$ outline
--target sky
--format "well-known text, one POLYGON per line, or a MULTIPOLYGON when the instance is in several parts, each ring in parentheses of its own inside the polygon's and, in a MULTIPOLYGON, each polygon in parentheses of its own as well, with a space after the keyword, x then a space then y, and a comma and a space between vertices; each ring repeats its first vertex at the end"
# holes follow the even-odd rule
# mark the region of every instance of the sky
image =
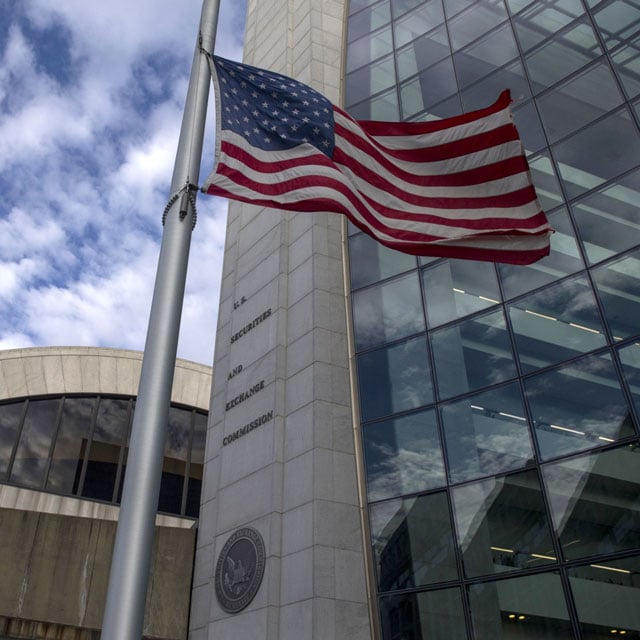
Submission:
MULTIPOLYGON (((167 202, 185 96, 202 5, 200 0, 111 0, 102 3, 83 0, 0 0, 0 350, 38 346, 96 346, 143 350, 162 231, 161 217, 167 202)), ((212 365, 227 208, 227 201, 200 194, 197 205, 198 219, 192 240, 177 357, 212 365)), ((246 3, 222 0, 215 53, 240 60, 246 3)), ((200 180, 212 169, 215 121, 212 89, 200 180)))

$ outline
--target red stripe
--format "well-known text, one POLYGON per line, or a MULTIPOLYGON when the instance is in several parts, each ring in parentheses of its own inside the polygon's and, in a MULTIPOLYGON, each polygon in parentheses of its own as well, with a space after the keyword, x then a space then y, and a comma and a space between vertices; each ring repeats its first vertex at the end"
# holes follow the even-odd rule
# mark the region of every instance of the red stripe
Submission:
MULTIPOLYGON (((537 199, 532 185, 515 191, 497 195, 477 197, 427 197, 405 192, 376 174, 372 174, 370 182, 374 186, 413 206, 445 210, 496 208, 509 208, 523 206, 537 199)), ((304 173, 294 178, 282 180, 276 183, 260 183, 252 181, 236 170, 232 177, 228 171, 232 170, 224 164, 217 168, 217 172, 230 178, 239 184, 243 184, 265 195, 280 195, 294 190, 312 186, 324 186, 335 188, 336 181, 332 178, 313 174, 313 167, 320 165, 340 172, 340 168, 328 162, 308 162, 308 160, 315 160, 315 156, 300 158, 295 166, 304 173)), ((242 161, 244 165, 258 172, 262 172, 266 163, 238 149, 238 156, 243 156, 242 161)), ((394 217, 417 219, 428 219, 433 213, 415 214, 390 209, 388 211, 398 211, 394 217)), ((369 198, 364 191, 357 191, 369 198)), ((234 154, 229 154, 232 158, 236 156, 234 147, 234 154)), ((220 161, 225 163, 222 156, 220 161)), ((265 173, 269 173, 268 166, 265 173)))
POLYGON ((262 161, 241 147, 222 139, 221 146, 221 153, 238 160, 244 164, 256 170, 266 174, 275 173, 298 167, 306 164, 310 165, 323 166, 335 168, 334 164, 328 156, 321 152, 297 158, 291 158, 286 160, 262 161))
MULTIPOLYGON (((327 200, 323 204, 322 212, 332 212, 343 213, 357 226, 380 243, 393 249, 414 255, 425 256, 436 256, 454 258, 469 259, 523 265, 530 264, 549 254, 549 246, 538 249, 526 250, 492 249, 461 247, 453 245, 433 244, 426 240, 429 236, 420 236, 413 242, 406 239, 388 240, 379 237, 376 233, 376 228, 368 228, 349 211, 344 209, 333 201, 327 200)), ((243 197, 211 184, 207 190, 210 195, 216 195, 260 206, 297 212, 318 212, 317 205, 321 200, 316 199, 294 203, 277 203, 271 200, 248 197, 243 197)))
POLYGON ((335 135, 343 138, 369 155, 376 156, 373 147, 383 150, 385 154, 404 161, 422 163, 442 161, 465 156, 474 152, 486 150, 519 139, 517 130, 512 123, 502 125, 492 130, 476 134, 457 140, 427 147, 408 149, 391 149, 370 137, 360 137, 335 121, 335 135))
MULTIPOLYGON (((471 169, 454 173, 424 176, 408 172, 381 156, 375 159, 385 170, 407 183, 423 187, 459 187, 477 185, 507 177, 528 171, 529 167, 525 157, 519 156, 509 158, 471 169)), ((346 153, 337 145, 334 149, 333 158, 336 163, 350 168, 359 176, 367 180, 373 180, 373 177, 380 175, 358 161, 355 156, 346 153)))
MULTIPOLYGON (((396 166, 374 150, 377 156, 375 160, 389 172, 408 183, 419 186, 434 187, 461 186, 469 186, 482 183, 517 174, 528 170, 529 166, 524 156, 518 156, 480 167, 456 173, 427 176, 420 176, 406 171, 396 166)), ((266 174, 281 172, 299 166, 303 162, 329 167, 334 165, 325 154, 319 152, 302 158, 295 158, 270 162, 261 161, 243 149, 223 139, 221 143, 221 151, 231 157, 266 174)), ((373 177, 378 175, 370 169, 357 161, 355 157, 348 155, 340 147, 334 147, 333 160, 340 165, 347 166, 364 179, 373 181, 373 177)))
MULTIPOLYGON (((411 235, 405 239, 419 239, 432 241, 443 237, 392 228, 382 225, 381 220, 371 213, 357 195, 340 181, 323 176, 311 175, 287 180, 274 184, 265 184, 251 180, 239 170, 220 163, 217 169, 218 173, 268 199, 275 207, 284 208, 293 203, 277 199, 287 197, 288 193, 297 189, 313 187, 325 187, 340 193, 349 200, 371 227, 378 228, 379 223, 389 235, 404 233, 411 235)), ((532 222, 515 218, 482 218, 478 220, 472 219, 443 217, 432 214, 410 214, 406 212, 387 208, 375 203, 366 197, 368 203, 375 208, 379 215, 391 220, 411 220, 421 222, 426 226, 430 224, 437 224, 455 229, 477 230, 502 234, 506 228, 511 233, 517 234, 525 229, 541 226, 545 221, 542 213, 535 216, 532 222)), ((301 207, 303 202, 307 202, 308 211, 325 211, 329 210, 349 215, 349 210, 337 201, 323 197, 296 201, 296 206, 301 207), (329 209, 327 203, 334 203, 329 209)))
MULTIPOLYGON (((489 116, 506 108, 511 104, 510 90, 504 90, 494 104, 482 109, 462 114, 442 120, 423 122, 394 123, 378 121, 371 121, 361 120, 356 122, 371 135, 385 135, 398 136, 417 135, 439 131, 465 124, 489 116)), ((339 112, 349 119, 354 119, 341 109, 334 106, 334 110, 339 112)))

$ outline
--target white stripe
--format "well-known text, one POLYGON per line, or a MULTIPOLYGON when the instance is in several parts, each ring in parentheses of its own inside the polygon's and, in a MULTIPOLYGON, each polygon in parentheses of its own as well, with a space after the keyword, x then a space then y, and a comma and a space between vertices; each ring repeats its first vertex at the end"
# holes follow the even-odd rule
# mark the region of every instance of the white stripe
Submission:
MULTIPOLYGON (((516 140, 448 159, 429 162, 425 161, 413 162, 399 159, 389 155, 378 149, 379 153, 391 164, 408 173, 420 176, 433 176, 448 175, 482 167, 501 161, 518 158, 522 155, 522 146, 520 140, 516 140)), ((335 142, 336 147, 340 149, 346 154, 364 163, 366 158, 370 158, 374 165, 387 175, 391 175, 377 161, 374 156, 362 150, 340 135, 336 135, 335 142)), ((393 175, 392 179, 396 179, 393 175)))
MULTIPOLYGON (((454 222, 461 218, 470 217, 472 213, 477 217, 478 211, 432 209, 423 211, 439 216, 445 220, 442 224, 433 223, 424 221, 389 218, 372 209, 351 186, 348 181, 339 171, 318 167, 314 173, 328 177, 342 184, 353 193, 371 215, 385 225, 394 229, 432 235, 445 238, 453 238, 466 237, 479 231, 462 227, 454 227, 447 225, 446 220, 449 219, 454 222)), ((214 174, 210 183, 245 198, 255 198, 268 199, 285 204, 293 203, 308 199, 325 198, 338 202, 348 211, 353 211, 353 215, 364 221, 348 199, 342 193, 331 187, 311 185, 296 189, 274 196, 262 194, 250 188, 236 183, 224 176, 214 174)), ((235 160, 224 155, 219 160, 238 170, 245 176, 259 183, 264 183, 263 174, 254 171, 235 160)), ((484 215, 478 218, 491 216, 493 210, 483 209, 484 215)), ((507 231, 513 231, 514 227, 512 222, 503 228, 507 231)), ((547 225, 527 232, 528 233, 544 230, 547 225)), ((303 169, 299 175, 309 175, 303 169)), ((285 172, 286 177, 290 177, 290 172, 285 172)), ((278 182, 269 181, 272 185, 278 182)))
MULTIPOLYGON (((370 136, 377 142, 389 149, 398 150, 423 149, 465 139, 471 136, 490 131, 512 122, 511 111, 507 108, 483 118, 437 131, 416 135, 394 136, 370 136)), ((338 112, 334 111, 335 122, 346 128, 356 135, 367 135, 357 123, 338 112)))
MULTIPOLYGON (((408 183, 390 174, 367 156, 362 159, 367 161, 367 168, 386 179, 409 194, 425 197, 439 198, 454 197, 483 197, 505 194, 528 186, 530 181, 528 172, 524 172, 493 181, 462 187, 422 187, 408 183)), ((284 151, 267 151, 248 145, 238 135, 231 133, 227 136, 230 142, 236 145, 240 144, 248 153, 260 161, 270 164, 287 158, 284 151)), ((286 174, 291 172, 291 177, 307 175, 310 169, 300 170, 291 168, 277 173, 253 173, 254 179, 261 174, 260 180, 266 184, 276 184, 286 179, 286 174)), ((373 187, 365 178, 360 177, 349 168, 339 163, 333 163, 352 180, 354 188, 360 189, 366 193, 373 187)), ((318 153, 317 149, 311 145, 305 144, 291 149, 291 156, 297 159, 310 158, 318 153)), ((225 154, 225 163, 240 169, 240 164, 225 154)), ((402 200, 396 200, 396 204, 387 205, 396 208, 403 208, 409 205, 402 200)), ((377 189, 384 199, 396 197, 391 194, 377 189)), ((318 165, 317 172, 322 174, 321 165, 318 165)), ((415 207, 410 210, 421 210, 415 207)), ((310 164, 315 162, 311 159, 310 164)))
MULTIPOLYGON (((348 173, 335 168, 319 165, 304 165, 272 173, 264 173, 248 166, 239 160, 222 153, 218 162, 238 171, 249 179, 260 184, 275 185, 297 178, 309 178, 310 174, 329 178, 338 181, 351 191, 357 193, 359 200, 365 204, 362 194, 383 205, 396 210, 419 214, 437 216, 452 220, 463 218, 478 220, 491 217, 508 219, 510 223, 504 228, 513 228, 512 219, 525 220, 540 213, 539 203, 535 200, 521 207, 497 207, 445 209, 436 207, 424 207, 408 203, 348 173)), ((296 202, 299 198, 296 194, 301 190, 297 189, 282 195, 282 202, 296 202)), ((205 187, 212 183, 219 184, 215 179, 215 174, 211 174, 205 187)), ((367 205, 372 214, 378 216, 382 215, 367 205)), ((442 232, 428 232, 437 235, 446 235, 442 232)), ((268 157, 269 152, 262 152, 263 157, 268 157)), ((456 190, 451 190, 448 195, 452 195, 456 190)), ((257 149, 256 154, 261 152, 257 149)))

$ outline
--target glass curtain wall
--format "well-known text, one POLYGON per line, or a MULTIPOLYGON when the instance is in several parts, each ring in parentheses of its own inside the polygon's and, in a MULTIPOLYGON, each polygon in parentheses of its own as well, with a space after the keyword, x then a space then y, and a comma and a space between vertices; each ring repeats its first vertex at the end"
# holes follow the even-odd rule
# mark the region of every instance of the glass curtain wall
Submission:
MULTIPOLYGON (((128 442, 135 399, 127 397, 81 396, 33 398, 0 403, 0 482, 65 495, 71 495, 114 503, 120 502, 128 449, 128 442)), ((158 509, 162 512, 193 517, 198 517, 207 414, 187 407, 171 406, 158 509)))
POLYGON ((355 118, 393 121, 443 118, 491 104, 505 87, 512 91, 514 118, 525 144, 537 192, 555 230, 550 257, 526 267, 443 259, 419 259, 388 250, 351 227, 349 241, 352 304, 369 511, 383 640, 522 640, 640 638, 640 456, 638 418, 640 403, 640 2, 634 0, 425 0, 350 0, 345 105, 355 118))

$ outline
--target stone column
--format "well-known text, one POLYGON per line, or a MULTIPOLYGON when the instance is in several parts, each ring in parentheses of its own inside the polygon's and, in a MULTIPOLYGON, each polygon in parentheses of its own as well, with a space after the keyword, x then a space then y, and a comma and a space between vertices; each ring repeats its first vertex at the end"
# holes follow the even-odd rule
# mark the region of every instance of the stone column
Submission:
MULTIPOLYGON (((214 367, 214 375, 194 583, 190 638, 194 640, 298 640, 307 639, 364 640, 370 637, 351 414, 342 256, 342 218, 334 214, 291 214, 232 203, 229 213, 214 367), (236 531, 249 527, 259 533, 265 544, 265 574, 253 600, 240 612, 230 613, 222 609, 214 587, 216 568, 225 544, 236 531)), ((245 62, 290 75, 313 86, 334 102, 340 102, 345 5, 341 0, 249 0, 246 31, 245 62)), ((237 554, 223 560, 219 566, 232 590, 240 592, 256 568, 238 564, 237 554)))

